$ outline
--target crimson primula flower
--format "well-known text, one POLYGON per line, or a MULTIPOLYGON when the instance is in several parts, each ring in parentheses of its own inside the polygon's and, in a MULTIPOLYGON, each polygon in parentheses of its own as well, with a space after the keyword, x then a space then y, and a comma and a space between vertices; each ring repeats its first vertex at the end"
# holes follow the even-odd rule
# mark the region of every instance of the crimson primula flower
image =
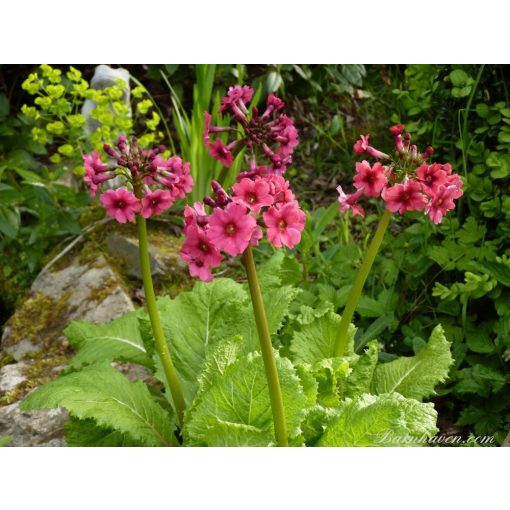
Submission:
POLYGON ((246 86, 235 86, 229 88, 227 95, 223 98, 219 113, 229 113, 240 128, 211 126, 211 116, 208 112, 204 112, 205 126, 203 137, 210 154, 228 168, 232 165, 234 156, 244 147, 248 148, 254 162, 258 154, 267 158, 272 172, 284 173, 287 167, 292 161, 292 154, 298 143, 298 133, 291 119, 284 114, 279 112, 284 106, 284 102, 272 94, 269 95, 264 112, 260 115, 257 106, 253 107, 251 113, 247 108, 253 96, 253 88, 246 86), (211 133, 233 132, 237 134, 235 138, 230 144, 225 144, 221 139, 211 140, 211 133))
POLYGON ((366 154, 380 160, 371 165, 367 160, 356 163, 356 173, 354 180, 355 193, 346 194, 340 185, 338 189, 341 212, 352 211, 353 216, 359 215, 365 216, 364 208, 357 203, 363 197, 381 197, 385 202, 388 210, 402 214, 409 211, 424 211, 435 224, 440 223, 447 211, 455 207, 454 200, 463 195, 462 187, 463 183, 459 175, 452 172, 451 164, 430 163, 426 162, 434 152, 432 147, 427 147, 423 153, 419 152, 417 146, 411 144, 411 135, 407 133, 403 135, 405 127, 400 124, 389 129, 394 139, 394 150, 391 156, 369 146, 369 135, 362 135, 353 148, 355 154, 366 154))
POLYGON ((282 175, 292 160, 292 154, 298 142, 298 133, 292 121, 280 111, 284 106, 283 101, 270 93, 264 112, 260 116, 256 107, 249 113, 248 106, 253 96, 253 88, 245 86, 235 86, 230 88, 220 107, 220 112, 229 113, 242 128, 241 136, 227 144, 219 138, 211 141, 211 134, 237 130, 236 128, 211 126, 211 115, 205 111, 205 128, 203 139, 210 153, 227 168, 231 167, 236 153, 243 147, 247 148, 250 163, 249 170, 240 172, 232 189, 228 192, 216 181, 212 182, 213 196, 204 197, 203 203, 198 202, 192 207, 186 206, 184 213, 185 226, 184 231, 185 239, 180 256, 189 266, 190 274, 208 282, 212 279, 211 268, 218 267, 222 257, 221 252, 234 256, 242 254, 249 246, 257 246, 265 234, 269 242, 275 246, 293 248, 300 240, 306 217, 295 198, 289 183, 282 175), (268 159, 267 164, 259 165, 256 159, 259 154, 268 159))
POLYGON ((141 210, 141 205, 139 201, 131 191, 129 191, 125 188, 122 187, 115 190, 112 189, 108 190, 101 195, 100 199, 106 209, 107 215, 115 218, 120 223, 132 222, 135 217, 135 214, 141 210))
POLYGON ((130 222, 135 219, 135 213, 140 213, 145 218, 160 214, 172 206, 175 201, 190 192, 193 186, 189 163, 183 162, 181 158, 175 156, 165 159, 160 154, 165 151, 164 145, 151 150, 139 148, 137 138, 133 137, 130 146, 125 136, 121 135, 118 140, 115 148, 105 144, 104 151, 115 163, 111 164, 103 163, 97 151, 83 155, 85 170, 84 180, 93 198, 102 185, 115 177, 119 177, 123 180, 122 187, 115 190, 110 189, 101 194, 100 199, 108 214, 121 223, 130 222))
POLYGON ((294 203, 289 203, 280 208, 273 207, 263 214, 264 221, 267 227, 267 235, 268 239, 274 246, 279 247, 284 245, 290 248, 299 243, 301 238, 301 231, 303 230, 306 218, 304 212, 294 203))

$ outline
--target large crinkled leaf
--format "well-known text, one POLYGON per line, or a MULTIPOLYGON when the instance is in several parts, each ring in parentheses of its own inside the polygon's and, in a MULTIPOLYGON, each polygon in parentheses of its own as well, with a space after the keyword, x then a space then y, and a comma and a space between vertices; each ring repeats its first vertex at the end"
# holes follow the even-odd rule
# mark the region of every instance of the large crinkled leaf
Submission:
POLYGON ((237 423, 229 423, 219 422, 207 429, 204 436, 204 443, 211 446, 222 447, 231 447, 235 446, 248 447, 263 447, 272 446, 273 442, 265 431, 253 426, 237 423))
POLYGON ((80 371, 69 374, 39 388, 22 402, 22 409, 26 411, 43 408, 65 407, 72 416, 81 419, 94 419, 98 426, 128 434, 145 446, 155 446, 170 445, 173 441, 174 418, 153 400, 146 385, 139 381, 131 382, 108 364, 97 364, 86 367, 80 371))
MULTIPOLYGON (((273 444, 275 440, 271 405, 263 361, 261 354, 257 352, 240 358, 234 363, 229 365, 215 376, 213 381, 208 380, 209 387, 199 394, 191 410, 186 413, 183 434, 187 443, 192 445, 225 446, 238 446, 242 440, 244 445, 262 444, 266 445, 273 444), (218 431, 224 431, 220 441, 218 431)), ((300 437, 307 399, 301 386, 300 380, 294 368, 288 359, 276 357, 289 438, 300 437)))
POLYGON ((315 363, 312 368, 312 372, 318 384, 318 391, 317 402, 322 405, 329 407, 337 407, 344 396, 346 382, 351 370, 351 365, 356 362, 357 356, 355 355, 349 357, 343 357, 327 358, 315 363))
POLYGON ((66 442, 68 446, 81 447, 130 447, 143 446, 143 443, 136 441, 128 434, 98 426, 95 421, 91 419, 81 420, 71 417, 66 424, 66 442))
POLYGON ((290 286, 284 286, 277 289, 267 290, 266 292, 262 291, 266 314, 269 330, 271 335, 275 334, 282 327, 284 319, 289 313, 290 305, 301 291, 290 286))
POLYGON ((450 367, 453 362, 450 350, 450 344, 445 337, 442 327, 438 325, 433 331, 427 344, 415 357, 401 357, 388 363, 378 365, 375 370, 371 388, 373 393, 377 394, 397 392, 407 397, 420 400, 433 394, 435 386, 446 379, 450 367))
POLYGON ((426 439, 434 435, 437 431, 436 424, 437 415, 432 403, 421 403, 416 400, 408 399, 396 393, 376 396, 367 394, 355 399, 348 399, 341 404, 337 410, 337 415, 329 424, 317 444, 321 446, 422 446, 426 444, 426 439))
MULTIPOLYGON (((187 403, 191 403, 198 387, 198 379, 208 349, 221 339, 251 330, 253 320, 248 312, 249 301, 246 292, 240 284, 228 279, 218 278, 209 283, 197 283, 192 291, 183 293, 174 299, 164 298, 158 299, 158 307, 165 336, 167 340, 174 364, 181 380, 187 403)), ((149 344, 153 342, 149 316, 140 316, 140 329, 145 342, 149 344)))
POLYGON ((77 355, 71 360, 70 369, 76 369, 86 365, 102 361, 109 361, 118 360, 129 361, 147 366, 151 365, 150 359, 147 355, 139 330, 136 312, 130 312, 107 324, 95 324, 84 321, 76 321, 71 323, 64 332, 71 345, 77 348, 77 355))
POLYGON ((368 344, 368 349, 362 354, 354 365, 351 372, 348 377, 345 386, 345 397, 350 398, 354 398, 365 393, 369 393, 375 369, 376 369, 378 358, 378 346, 376 341, 373 341, 368 344))
MULTIPOLYGON (((327 358, 331 358, 333 354, 336 337, 341 319, 341 316, 333 312, 329 312, 310 323, 302 326, 300 331, 296 331, 293 336, 290 349, 295 363, 306 363, 313 364, 327 358)), ((348 341, 346 355, 353 354, 353 345, 356 328, 350 323, 348 333, 348 341)))
MULTIPOLYGON (((243 338, 243 353, 251 352, 259 349, 259 342, 252 307, 246 288, 230 279, 218 278, 209 283, 196 283, 192 291, 183 293, 174 299, 160 298, 158 304, 163 328, 176 369, 182 381, 186 402, 190 405, 196 393, 198 377, 202 369, 206 354, 219 340, 237 335, 243 338)), ((288 307, 296 291, 286 287, 266 293, 264 299, 269 327, 271 335, 277 331, 288 311, 288 307)), ((140 316, 140 328, 145 343, 149 346, 153 343, 150 321, 148 316, 140 316)))

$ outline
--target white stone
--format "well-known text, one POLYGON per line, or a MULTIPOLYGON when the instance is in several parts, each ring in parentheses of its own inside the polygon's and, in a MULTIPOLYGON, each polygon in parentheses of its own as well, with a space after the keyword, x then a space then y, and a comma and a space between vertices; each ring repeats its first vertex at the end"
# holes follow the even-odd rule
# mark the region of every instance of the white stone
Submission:
POLYGON ((18 385, 27 380, 27 377, 23 374, 23 370, 27 367, 26 363, 21 362, 19 363, 10 364, 3 366, 5 367, 0 368, 0 393, 6 393, 11 391, 15 389, 18 385))

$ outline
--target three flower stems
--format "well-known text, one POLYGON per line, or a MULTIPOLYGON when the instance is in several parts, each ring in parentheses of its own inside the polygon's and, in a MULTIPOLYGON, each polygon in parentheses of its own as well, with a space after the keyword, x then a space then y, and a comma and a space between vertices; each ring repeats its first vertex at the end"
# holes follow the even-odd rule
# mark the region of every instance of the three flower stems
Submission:
POLYGON ((185 403, 181 385, 166 341, 161 323, 154 290, 151 272, 148 241, 146 220, 139 214, 137 214, 137 221, 139 245, 139 250, 141 270, 145 294, 146 304, 152 327, 155 342, 155 346, 162 363, 167 383, 171 393, 178 419, 179 424, 182 430, 185 406, 185 403))
POLYGON ((256 270, 255 263, 251 246, 248 247, 243 254, 242 258, 246 270, 255 319, 259 337, 268 386, 272 410, 277 445, 284 447, 288 446, 288 440, 287 429, 282 396, 276 362, 262 296, 256 270))
POLYGON ((348 341, 348 330, 361 295, 365 283, 379 249, 390 221, 392 213, 387 209, 385 209, 376 230, 356 277, 352 288, 348 296, 347 302, 345 307, 335 341, 333 356, 338 357, 345 355, 348 341))

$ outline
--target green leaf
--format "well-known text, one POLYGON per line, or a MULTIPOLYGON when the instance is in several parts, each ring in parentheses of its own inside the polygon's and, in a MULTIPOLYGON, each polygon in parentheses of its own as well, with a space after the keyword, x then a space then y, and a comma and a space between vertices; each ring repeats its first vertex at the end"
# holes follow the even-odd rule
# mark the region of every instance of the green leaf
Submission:
POLYGON ((84 321, 74 321, 63 331, 71 344, 78 349, 77 355, 71 361, 69 367, 75 370, 85 365, 103 361, 110 361, 117 360, 128 361, 150 367, 152 363, 146 352, 138 327, 137 312, 130 312, 107 324, 95 324, 84 321))
POLYGON ((495 261, 480 261, 479 264, 485 270, 494 278, 499 282, 504 285, 510 287, 510 267, 503 263, 495 261))
POLYGON ((144 446, 139 442, 135 441, 129 434, 98 426, 92 419, 81 420, 71 417, 66 424, 66 441, 68 446, 81 447, 129 447, 144 446))
POLYGON ((94 419, 98 426, 128 434, 145 446, 171 445, 173 441, 173 417, 154 401, 146 385, 139 381, 131 382, 107 363, 88 366, 80 371, 69 374, 39 388, 22 402, 21 408, 25 411, 43 408, 65 407, 72 416, 81 419, 94 419))
POLYGON ((348 399, 340 405, 337 412, 338 416, 331 421, 318 443, 318 446, 419 446, 424 444, 424 439, 433 435, 437 432, 436 423, 437 415, 432 403, 421 403, 415 400, 405 398, 397 393, 374 396, 366 394, 356 399, 348 399))
POLYGON ((19 212, 17 208, 10 208, 0 204, 0 233, 2 233, 6 236, 11 238, 15 238, 18 232, 20 225, 20 216, 19 212))
POLYGON ((335 357, 321 360, 313 365, 313 375, 318 384, 318 389, 317 402, 323 406, 332 407, 337 407, 344 396, 346 381, 350 371, 350 366, 352 361, 348 358, 335 357))
POLYGON ((368 344, 368 349, 360 357, 354 366, 346 382, 345 395, 348 398, 354 398, 365 393, 369 393, 374 373, 378 359, 378 345, 376 341, 373 341, 368 344))
POLYGON ((372 393, 379 394, 396 392, 406 397, 420 400, 434 393, 434 387, 445 380, 448 374, 449 368, 453 362, 450 350, 450 344, 446 339, 442 328, 439 324, 434 329, 426 346, 415 357, 401 357, 393 361, 377 366, 372 383, 372 393))
MULTIPOLYGON (((290 348, 292 354, 292 358, 295 363, 307 363, 312 364, 332 356, 336 337, 341 319, 340 315, 330 312, 318 318, 309 324, 302 326, 301 331, 296 331, 293 336, 290 348)), ((354 336, 357 329, 350 323, 348 334, 348 345, 346 355, 353 354, 354 336)))
POLYGON ((459 381, 455 387, 455 390, 459 393, 466 393, 477 394, 478 396, 487 397, 492 392, 496 392, 502 389, 506 382, 505 376, 499 371, 481 364, 475 364, 471 367, 463 369, 458 372, 459 381))
POLYGON ((484 103, 480 103, 476 105, 476 111, 479 117, 484 118, 485 118, 489 115, 490 109, 488 105, 484 103))
POLYGON ((452 84, 455 87, 460 87, 464 86, 467 81, 469 77, 467 73, 464 71, 460 69, 455 69, 457 70, 452 71, 449 76, 452 84))
MULTIPOLYGON (((181 380, 187 403, 191 403, 198 388, 198 377, 202 369, 207 349, 220 340, 241 334, 247 344, 246 349, 254 350, 257 344, 255 326, 247 294, 243 287, 230 279, 218 278, 208 283, 196 283, 192 291, 183 293, 174 299, 164 298, 158 299, 158 307, 165 336, 168 343, 174 364, 181 380)), ((149 316, 145 315, 140 317, 140 332, 148 349, 153 342, 149 316)))
MULTIPOLYGON (((274 444, 274 429, 271 405, 262 356, 258 353, 252 353, 239 359, 209 381, 209 388, 200 393, 191 409, 186 413, 183 434, 189 445, 227 446, 254 445, 268 446, 274 444)), ((288 359, 277 357, 276 359, 285 410, 289 439, 297 438, 301 433, 301 424, 304 418, 307 399, 301 386, 300 379, 291 363, 288 359)))

